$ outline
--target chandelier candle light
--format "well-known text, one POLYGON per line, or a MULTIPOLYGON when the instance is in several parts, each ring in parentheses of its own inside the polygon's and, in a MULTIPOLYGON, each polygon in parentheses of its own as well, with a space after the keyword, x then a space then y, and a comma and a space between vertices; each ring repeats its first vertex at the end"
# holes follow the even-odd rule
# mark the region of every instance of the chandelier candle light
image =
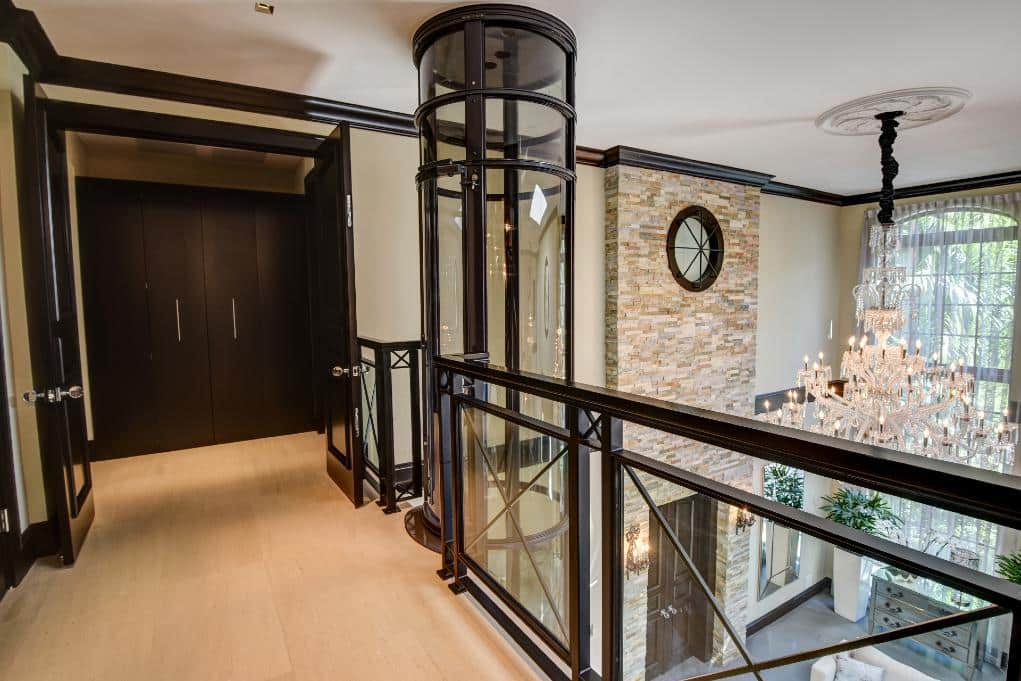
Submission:
POLYGON ((880 128, 879 143, 882 155, 882 183, 877 224, 871 228, 868 243, 874 264, 865 270, 862 282, 853 289, 857 320, 862 336, 849 338, 840 363, 840 382, 833 383, 833 370, 821 352, 812 364, 806 354, 795 385, 805 390, 804 402, 799 402, 799 391, 790 391, 787 402, 771 413, 767 404, 764 420, 926 456, 960 461, 985 468, 1010 467, 1018 440, 1018 424, 1009 420, 1007 411, 992 418, 974 409, 976 378, 963 361, 940 364, 938 352, 927 357, 919 340, 911 349, 904 340, 895 343, 893 337, 904 334, 908 319, 917 317, 918 288, 909 282, 906 268, 896 264, 901 235, 893 217, 894 192, 893 181, 899 169, 892 152, 902 111, 882 111, 875 116, 880 128), (815 409, 805 408, 808 400, 814 400, 815 409))

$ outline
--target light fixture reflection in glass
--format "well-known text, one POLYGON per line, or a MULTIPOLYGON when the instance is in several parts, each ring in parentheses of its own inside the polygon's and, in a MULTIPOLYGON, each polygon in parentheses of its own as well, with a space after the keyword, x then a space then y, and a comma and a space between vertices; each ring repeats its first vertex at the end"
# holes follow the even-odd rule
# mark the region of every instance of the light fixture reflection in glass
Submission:
POLYGON ((542 190, 539 185, 535 185, 532 195, 529 216, 537 225, 542 225, 542 220, 548 207, 548 203, 542 190))

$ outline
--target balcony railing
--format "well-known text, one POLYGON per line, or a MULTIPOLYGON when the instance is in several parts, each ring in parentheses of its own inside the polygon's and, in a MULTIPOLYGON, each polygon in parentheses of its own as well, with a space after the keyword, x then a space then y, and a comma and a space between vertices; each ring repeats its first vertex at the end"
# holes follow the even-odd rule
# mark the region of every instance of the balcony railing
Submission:
POLYGON ((1021 680, 1021 587, 996 576, 826 519, 818 512, 819 497, 849 484, 996 524, 1005 534, 1021 529, 1021 479, 663 401, 502 369, 461 356, 434 359, 440 446, 452 464, 442 472, 452 484, 450 521, 443 529, 445 569, 455 593, 469 591, 551 678, 618 681, 712 679, 830 681, 839 666, 863 665, 885 669, 887 678, 1021 680), (762 496, 752 474, 774 463, 804 472, 805 511, 762 496))
POLYGON ((362 372, 362 453, 366 471, 366 479, 379 495, 378 503, 387 514, 398 512, 398 502, 422 496, 422 475, 421 384, 420 351, 423 346, 421 341, 385 341, 359 336, 362 372))

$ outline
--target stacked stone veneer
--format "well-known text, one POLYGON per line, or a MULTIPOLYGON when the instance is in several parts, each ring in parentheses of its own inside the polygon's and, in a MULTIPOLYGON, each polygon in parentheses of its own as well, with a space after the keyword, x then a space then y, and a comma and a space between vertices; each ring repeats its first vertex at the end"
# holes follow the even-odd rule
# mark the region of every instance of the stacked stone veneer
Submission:
MULTIPOLYGON (((654 170, 615 165, 605 172, 606 208, 606 315, 607 385, 619 390, 741 415, 753 414, 756 342, 758 254, 760 194, 758 188, 654 170), (666 238, 671 222, 682 208, 700 204, 717 216, 723 232, 725 255, 722 272, 711 288, 699 293, 688 292, 675 283, 667 263, 666 238)), ((751 489, 752 465, 747 457, 636 426, 624 425, 624 447, 744 489, 751 489)), ((746 621, 750 560, 750 533, 735 534, 733 508, 718 506, 716 565, 711 586, 737 630, 743 633, 746 621)), ((624 581, 624 681, 642 681, 646 674, 647 573, 624 581)), ((629 484, 625 489, 625 527, 639 525, 647 535, 650 520, 649 509, 629 484)), ((657 506, 689 495, 689 491, 645 478, 657 506)), ((738 651, 718 622, 714 629, 715 663, 729 662, 738 651)))

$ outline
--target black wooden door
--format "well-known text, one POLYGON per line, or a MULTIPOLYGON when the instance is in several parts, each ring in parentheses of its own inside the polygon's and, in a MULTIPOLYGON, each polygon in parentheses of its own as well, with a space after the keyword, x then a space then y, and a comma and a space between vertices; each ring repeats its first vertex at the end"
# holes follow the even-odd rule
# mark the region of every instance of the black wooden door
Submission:
MULTIPOLYGON (((647 595, 646 678, 651 679, 664 674, 691 657, 706 661, 712 653, 713 616, 708 600, 663 528, 653 518, 650 528, 650 563, 647 595)), ((715 522, 713 512, 714 504, 701 496, 693 496, 663 505, 660 509, 672 530, 709 585, 713 584, 712 570, 715 559, 715 522)))
POLYGON ((63 134, 51 134, 48 129, 44 104, 35 94, 35 85, 30 77, 25 77, 25 166, 28 192, 21 222, 22 253, 34 389, 27 396, 35 400, 49 519, 64 563, 71 564, 76 560, 91 526, 95 514, 85 420, 73 271, 73 259, 64 140, 63 134))
POLYGON ((213 441, 203 254, 202 228, 199 203, 195 194, 168 187, 162 190, 150 189, 143 200, 143 225, 148 283, 148 303, 153 371, 152 393, 156 396, 155 410, 149 414, 158 444, 157 450, 165 451, 205 445, 213 441))
POLYGON ((113 181, 79 178, 77 188, 81 266, 93 419, 94 455, 101 457, 133 456, 153 449, 153 418, 155 395, 153 388, 153 364, 151 356, 145 248, 142 226, 142 204, 138 189, 113 181))
POLYGON ((263 198, 256 213, 256 242, 258 262, 258 291, 261 322, 262 358, 260 370, 265 407, 263 429, 275 434, 305 431, 314 428, 312 391, 308 390, 313 380, 312 346, 310 332, 307 268, 306 224, 303 198, 275 195, 263 198))
POLYGON ((356 317, 353 240, 353 216, 350 185, 349 132, 347 126, 339 126, 324 143, 316 157, 316 164, 306 182, 315 215, 316 251, 318 276, 318 341, 320 364, 317 368, 322 388, 327 450, 327 471, 357 508, 363 504, 363 465, 361 455, 359 424, 360 388, 356 317))
POLYGON ((218 192, 204 196, 202 207, 202 225, 212 402, 214 437, 220 443, 258 437, 268 432, 263 420, 262 360, 256 237, 256 206, 251 202, 241 202, 235 194, 218 192))

